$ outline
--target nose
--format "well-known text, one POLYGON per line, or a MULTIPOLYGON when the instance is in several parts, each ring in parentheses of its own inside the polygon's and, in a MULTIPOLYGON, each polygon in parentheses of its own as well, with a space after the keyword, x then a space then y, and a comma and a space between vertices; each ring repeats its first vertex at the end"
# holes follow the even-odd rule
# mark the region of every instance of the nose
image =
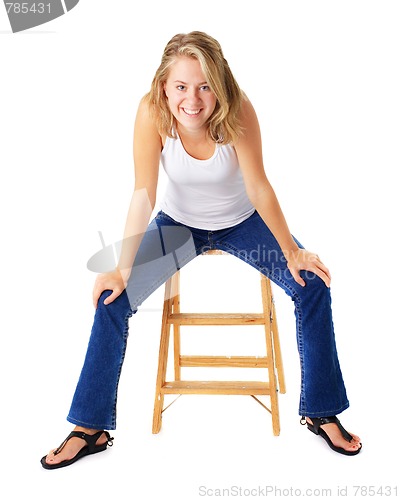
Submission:
POLYGON ((187 98, 188 102, 194 103, 199 102, 200 98, 199 89, 197 88, 190 88, 187 93, 187 98))

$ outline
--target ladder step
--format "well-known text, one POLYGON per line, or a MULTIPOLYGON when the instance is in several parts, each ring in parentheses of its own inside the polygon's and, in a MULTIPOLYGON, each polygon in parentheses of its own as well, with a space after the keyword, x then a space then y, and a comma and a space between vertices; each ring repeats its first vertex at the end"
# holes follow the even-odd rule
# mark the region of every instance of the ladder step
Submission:
POLYGON ((192 325, 265 325, 266 320, 263 314, 257 313, 238 314, 232 313, 176 313, 174 314, 170 314, 167 320, 169 324, 192 325))
POLYGON ((267 356, 256 357, 244 356, 204 356, 182 355, 180 357, 180 367, 235 367, 258 368, 268 368, 267 356))
POLYGON ((167 382, 161 387, 161 394, 191 394, 242 395, 269 395, 270 391, 269 382, 244 381, 173 381, 167 382))

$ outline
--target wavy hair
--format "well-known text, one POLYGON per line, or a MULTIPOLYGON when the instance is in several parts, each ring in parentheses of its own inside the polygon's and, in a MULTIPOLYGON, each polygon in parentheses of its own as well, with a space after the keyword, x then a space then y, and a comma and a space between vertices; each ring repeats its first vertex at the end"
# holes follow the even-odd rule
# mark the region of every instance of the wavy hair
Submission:
POLYGON ((234 142, 241 134, 240 122, 238 117, 242 101, 246 98, 235 79, 221 49, 219 42, 204 32, 194 31, 187 34, 177 34, 169 41, 164 50, 161 63, 154 76, 149 93, 145 97, 149 104, 155 119, 160 134, 175 138, 175 119, 169 108, 164 91, 164 86, 169 74, 169 68, 175 61, 177 57, 184 56, 194 58, 198 60, 208 83, 217 100, 216 106, 207 123, 208 127, 208 133, 214 142, 225 144, 234 142))

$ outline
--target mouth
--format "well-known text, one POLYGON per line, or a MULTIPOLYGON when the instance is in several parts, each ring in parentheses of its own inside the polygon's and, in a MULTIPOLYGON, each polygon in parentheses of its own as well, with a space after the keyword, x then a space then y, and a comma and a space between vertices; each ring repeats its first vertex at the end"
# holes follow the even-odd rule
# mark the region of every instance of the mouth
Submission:
POLYGON ((196 116, 200 114, 201 110, 202 109, 195 109, 181 108, 186 115, 189 116, 196 116))

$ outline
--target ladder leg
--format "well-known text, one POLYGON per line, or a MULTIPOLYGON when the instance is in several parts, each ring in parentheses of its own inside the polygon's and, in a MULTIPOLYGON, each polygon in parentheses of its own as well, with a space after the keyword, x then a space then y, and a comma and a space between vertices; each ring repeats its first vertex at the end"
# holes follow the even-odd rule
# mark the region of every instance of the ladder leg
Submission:
POLYGON ((274 350, 274 356, 277 372, 279 391, 282 395, 286 393, 286 389, 284 373, 282 357, 280 342, 278 331, 277 319, 275 306, 272 292, 271 288, 271 284, 270 280, 267 282, 268 292, 271 300, 270 305, 270 314, 271 328, 274 350))
POLYGON ((164 394, 161 393, 161 389, 166 380, 166 376, 168 353, 170 330, 170 326, 168 323, 168 319, 172 309, 173 298, 171 293, 172 285, 172 280, 171 278, 166 282, 165 289, 165 293, 162 320, 160 344, 159 351, 158 370, 156 384, 156 390, 154 407, 152 431, 155 434, 159 432, 162 424, 162 414, 164 402, 164 394))
POLYGON ((272 296, 271 295, 271 290, 268 285, 270 284, 267 278, 263 275, 261 275, 261 283, 262 295, 263 309, 265 317, 265 331, 269 381, 272 420, 273 434, 277 437, 280 433, 280 426, 278 402, 277 387, 274 358, 273 352, 274 350, 270 319, 270 309, 272 296))
MULTIPOLYGON (((173 324, 174 340, 174 377, 176 381, 181 380, 181 362, 180 364, 181 347, 180 324, 173 324)), ((180 314, 180 272, 178 271, 173 277, 172 289, 174 298, 173 299, 173 303, 172 305, 174 314, 180 314)))

